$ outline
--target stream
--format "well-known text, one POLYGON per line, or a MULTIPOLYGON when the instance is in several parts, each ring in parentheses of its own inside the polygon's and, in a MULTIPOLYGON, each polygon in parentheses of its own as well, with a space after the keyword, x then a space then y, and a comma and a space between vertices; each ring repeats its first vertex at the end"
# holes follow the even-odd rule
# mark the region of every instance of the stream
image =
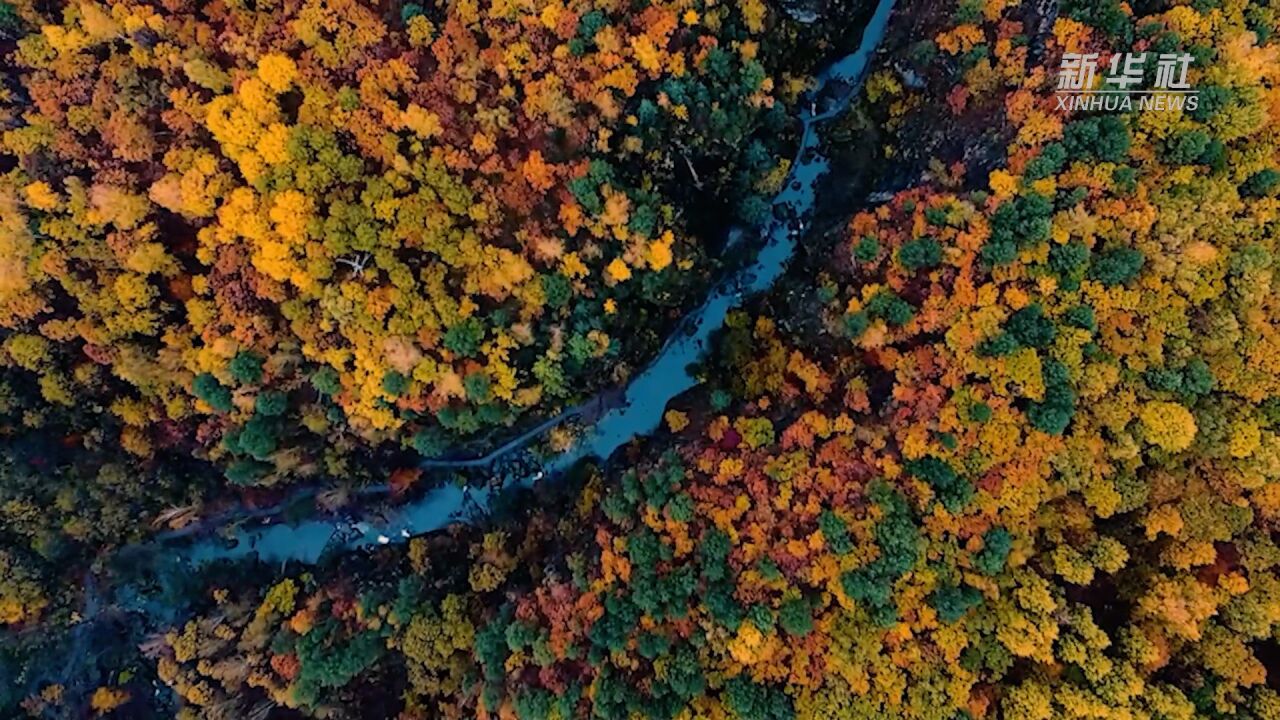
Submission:
MULTIPOLYGON (((753 262, 716 285, 701 306, 686 316, 654 361, 628 384, 622 401, 604 413, 570 451, 543 463, 537 472, 498 487, 445 484, 426 493, 422 498, 378 517, 359 520, 328 518, 236 528, 231 537, 203 537, 184 547, 162 537, 151 544, 161 546, 159 556, 181 566, 196 567, 212 561, 253 556, 271 564, 292 561, 314 564, 327 549, 355 549, 393 543, 485 514, 494 495, 515 487, 528 487, 545 477, 558 475, 587 457, 606 458, 633 438, 651 433, 658 427, 668 402, 698 383, 686 369, 706 354, 712 333, 721 327, 728 313, 749 296, 769 289, 786 268, 813 208, 818 180, 828 171, 829 163, 818 151, 817 124, 838 116, 848 108, 859 91, 874 52, 884 35, 895 0, 880 0, 856 50, 823 69, 799 116, 804 131, 785 186, 772 200, 773 220, 760 230, 765 240, 753 262)), ((462 462, 474 467, 489 465, 501 454, 521 449, 562 418, 558 416, 480 459, 462 462)), ((736 248, 749 230, 733 228, 727 247, 736 248)), ((362 489, 361 497, 387 493, 385 485, 362 489)), ((458 463, 426 460, 422 467, 440 469, 458 463)))

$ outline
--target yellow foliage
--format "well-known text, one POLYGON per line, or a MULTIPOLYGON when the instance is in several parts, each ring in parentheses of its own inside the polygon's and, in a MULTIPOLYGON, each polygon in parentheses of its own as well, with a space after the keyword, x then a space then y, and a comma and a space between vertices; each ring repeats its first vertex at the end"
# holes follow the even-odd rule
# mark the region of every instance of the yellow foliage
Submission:
POLYGON ((759 33, 764 31, 764 23, 768 9, 766 4, 761 0, 741 0, 739 4, 739 9, 748 28, 754 33, 759 33))
POLYGON ((1236 458, 1245 458, 1254 454, 1261 445, 1261 431, 1257 423, 1252 420, 1234 423, 1232 427, 1228 448, 1231 455, 1236 458))
POLYGON ((412 131, 420 137, 429 139, 439 134, 442 130, 438 115, 426 110, 415 103, 411 103, 401 114, 400 120, 403 126, 412 131))
POLYGON ((937 46, 951 55, 967 52, 975 46, 984 41, 984 34, 978 26, 971 24, 963 24, 949 31, 939 34, 936 39, 937 46))
POLYGON ((674 239, 670 231, 666 231, 660 240, 654 241, 649 244, 648 251, 648 261, 651 268, 656 271, 661 271, 671 264, 673 257, 671 249, 671 244, 674 239))
POLYGON ((126 690, 102 686, 97 688, 91 698, 91 708, 98 714, 106 714, 125 704, 130 699, 130 695, 126 690))
POLYGON ((1170 452, 1179 452, 1188 448, 1196 436, 1197 429, 1194 417, 1183 405, 1171 402, 1158 401, 1145 404, 1140 411, 1139 418, 1148 441, 1170 452))
POLYGON ((1017 181, 1012 174, 1002 169, 992 170, 989 176, 989 187, 996 198, 1003 199, 1011 196, 1016 192, 1017 186, 1017 181))
POLYGON ((48 211, 56 209, 60 202, 60 198, 45 181, 36 181, 27 185, 24 190, 29 205, 37 209, 48 211))
POLYGON ((277 93, 282 93, 290 88, 297 76, 297 68, 295 62, 288 56, 277 53, 272 53, 262 57, 258 63, 258 77, 269 87, 277 93))
POLYGON ((606 268, 607 276, 614 282, 622 282, 631 278, 631 270, 621 258, 615 258, 606 268))

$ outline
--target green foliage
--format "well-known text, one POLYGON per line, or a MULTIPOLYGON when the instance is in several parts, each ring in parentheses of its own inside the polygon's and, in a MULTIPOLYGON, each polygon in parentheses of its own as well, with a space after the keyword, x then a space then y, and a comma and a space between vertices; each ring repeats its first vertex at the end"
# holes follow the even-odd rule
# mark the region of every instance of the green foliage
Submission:
POLYGON ((340 379, 337 371, 330 367, 326 366, 315 371, 311 377, 311 383, 317 392, 331 397, 341 391, 340 379))
POLYGON ((217 412, 226 413, 233 409, 231 391, 220 383, 212 374, 203 373, 194 377, 193 386, 193 393, 200 399, 207 403, 217 412))
MULTIPOLYGON (((1084 161, 1097 161, 1117 163, 1123 163, 1128 156, 1131 144, 1129 131, 1122 118, 1115 115, 1101 115, 1074 121, 1064 127, 1062 143, 1069 158, 1084 161)), ((1095 0, 1079 0, 1076 5, 1084 5, 1095 0)), ((1099 5, 1111 6, 1111 0, 1103 0, 1099 5)))
POLYGON ((0 1, 0 38, 7 39, 15 39, 22 36, 25 23, 18 14, 14 5, 9 2, 0 1))
POLYGON ((852 551, 853 545, 846 526, 843 520, 830 510, 824 509, 819 517, 819 527, 822 532, 826 542, 834 552, 840 555, 845 555, 852 551))
MULTIPOLYGON (((925 221, 936 227, 942 227, 948 225, 948 217, 946 209, 939 207, 927 207, 924 212, 925 221)), ((919 238, 922 240, 928 238, 919 238)))
POLYGON ((874 262, 879 255, 881 248, 879 243, 874 237, 868 236, 864 236, 855 243, 853 253, 853 258, 856 263, 864 264, 874 262))
POLYGON ((1170 140, 1166 147, 1166 155, 1169 162, 1175 164, 1191 164, 1199 162, 1210 146, 1211 139, 1207 133, 1199 130, 1194 130, 1181 133, 1170 140))
POLYGON ((755 683, 744 677, 739 676, 729 679, 725 684, 723 698, 725 704, 738 720, 792 720, 795 715, 790 699, 786 695, 775 688, 755 683))
POLYGON ((695 650, 688 646, 683 646, 669 656, 669 663, 667 671, 667 682, 675 693, 684 700, 690 700, 703 694, 706 689, 706 679, 695 650))
POLYGON ((936 239, 929 237, 922 237, 903 244, 898 251, 898 261, 909 270, 916 270, 933 268, 940 264, 942 257, 942 248, 936 239))
POLYGON ((1049 359, 1042 362, 1042 372, 1045 389, 1044 401, 1032 403, 1027 410, 1028 419, 1035 428, 1052 435, 1060 435, 1064 433, 1076 410, 1076 397, 1067 368, 1056 360, 1049 359))
POLYGON ((1002 333, 982 341, 977 348, 979 355, 989 357, 999 357, 1007 355, 1017 351, 1019 347, 1018 339, 1006 332, 1002 333))
MULTIPOLYGON (((95 682, 63 685, 67 697, 104 681, 136 695, 120 712, 141 714, 157 678, 193 720, 262 714, 546 718, 969 718, 1277 716, 1267 648, 1277 629, 1276 457, 1280 388, 1274 376, 1275 144, 1267 73, 1272 52, 1242 30, 1275 27, 1274 10, 1201 0, 1174 8, 1072 0, 1059 10, 1090 25, 1027 23, 1026 8, 964 0, 890 36, 868 79, 862 116, 823 135, 834 164, 849 162, 840 145, 866 129, 896 171, 929 166, 931 179, 851 218, 849 236, 814 234, 777 293, 734 313, 687 402, 689 426, 495 503, 484 525, 431 533, 307 568, 217 565, 189 574, 196 605, 146 643, 156 666, 141 685, 102 663, 95 682), (1046 117, 1061 49, 1192 53, 1206 109, 1166 115, 1046 117), (936 142, 933 111, 955 117, 941 127, 991 129, 972 143, 936 142), (1143 14, 1140 43, 1119 43, 1143 14)), ((68 621, 77 586, 120 578, 104 549, 225 506, 206 486, 308 483, 305 508, 403 487, 415 458, 470 454, 456 440, 523 428, 635 373, 720 266, 700 267, 692 202, 758 221, 790 168, 778 159, 810 60, 849 44, 858 27, 795 23, 771 4, 505 7, 489 4, 324 7, 306 0, 282 16, 270 7, 71 7, 16 51, 0 202, 19 221, 0 225, 0 536, 0 619, 21 639, 68 621), (217 463, 213 481, 168 482, 152 472, 189 448, 217 463), (227 347, 256 348, 223 368, 227 347)), ((546 453, 583 440, 563 427, 541 435, 532 456, 438 479, 495 486, 557 461, 546 453)), ((0 698, 5 713, 93 715, 50 687, 0 698)), ((48 675, 18 662, 21 679, 48 675)))
POLYGON ((1141 271, 1145 263, 1145 258, 1139 250, 1126 247, 1116 247, 1104 252, 1094 261, 1089 270, 1089 277, 1109 287, 1126 284, 1137 276, 1141 271))
POLYGON ((259 415, 265 417, 277 417, 283 415, 288 408, 288 396, 285 392, 270 390, 264 390, 255 397, 255 412, 259 415))
POLYGON ((385 653, 385 646, 377 633, 363 632, 347 639, 338 638, 340 632, 336 624, 331 621, 318 626, 298 639, 297 652, 302 669, 297 679, 296 696, 303 705, 313 705, 323 690, 342 687, 371 666, 385 653))
POLYGON ((734 588, 732 584, 725 582, 714 582, 707 585, 703 594, 703 601, 710 616, 715 622, 727 628, 731 631, 736 631, 745 617, 745 611, 734 595, 734 588))
POLYGON ((991 217, 991 233, 982 251, 983 260, 993 266, 1005 265, 1013 261, 1020 250, 1032 247, 1048 238, 1053 207, 1048 199, 1038 194, 1033 193, 1014 198, 1000 205, 991 217))
POLYGON ((1061 14, 1099 29, 1114 41, 1123 46, 1128 46, 1133 37, 1133 26, 1129 15, 1116 0, 1069 0, 1061 5, 1061 14))
POLYGON ((687 523, 693 519, 695 515, 695 507, 693 499, 686 493, 682 492, 673 497, 666 505, 665 508, 667 515, 677 522, 687 523))
POLYGON ((406 3, 401 7, 400 14, 401 21, 407 24, 413 18, 424 14, 424 10, 422 6, 416 3, 406 3))
POLYGON ((959 513, 973 496, 974 489, 971 483, 959 476, 949 464, 933 456, 928 456, 908 462, 905 467, 908 472, 928 483, 944 506, 952 513, 959 513))
POLYGON ((710 406, 715 412, 720 412, 729 407, 733 399, 732 394, 725 390, 721 389, 717 389, 712 392, 710 398, 710 406))
POLYGON ((992 416, 992 410, 990 406, 983 402, 976 402, 969 408, 969 415, 972 420, 979 423, 984 423, 990 420, 992 416))
POLYGON ((568 278, 559 273, 543 274, 541 281, 544 294, 549 307, 557 309, 565 307, 572 297, 572 287, 568 278))
POLYGON ((890 290, 882 290, 870 299, 866 305, 865 312, 872 318, 885 320, 890 326, 901 326, 907 324, 914 317, 915 309, 906 301, 890 290))
POLYGON ((443 454, 448 449, 448 437, 437 428, 429 427, 418 431, 413 437, 411 443, 414 450, 425 458, 434 458, 443 454))
POLYGON ((516 620, 507 625, 504 634, 508 649, 512 653, 519 652, 533 645, 538 638, 538 628, 530 623, 520 620, 516 620))
POLYGON ((1042 307, 1038 304, 1032 304, 1015 312, 1006 323, 1005 328, 1007 333, 1017 341, 1019 345, 1024 347, 1041 348, 1049 346, 1056 336, 1056 329, 1052 321, 1045 315, 1042 307))
POLYGON ((1068 326, 1094 332, 1097 328, 1096 316, 1092 307, 1088 305, 1077 305, 1067 310, 1063 315, 1063 322, 1068 326))
POLYGON ((844 334, 851 339, 856 340, 864 334, 870 325, 870 318, 866 312, 857 312, 843 316, 843 326, 844 334))
POLYGON ((778 621, 783 630, 792 636, 803 637, 809 634, 813 628, 812 616, 809 604, 804 598, 794 598, 783 602, 779 609, 778 621))
POLYGON ((1187 395, 1198 396, 1206 395, 1213 390, 1216 384, 1213 374, 1206 362, 1200 358, 1193 358, 1182 368, 1182 377, 1181 388, 1187 395))
POLYGON ((983 548, 974 556, 974 567, 986 575, 995 575, 1003 570, 1012 546, 1012 536, 1005 528, 995 527, 985 533, 983 537, 983 548))
POLYGON ((385 373, 382 378, 381 385, 382 390, 388 395, 393 398, 398 397, 407 392, 410 383, 409 378, 397 371, 392 370, 385 373))
POLYGON ((865 567, 841 575, 841 587, 851 599, 868 605, 873 616, 881 623, 891 623, 897 620, 897 610, 891 601, 894 583, 914 566, 919 556, 918 543, 919 533, 902 496, 884 485, 877 485, 872 487, 872 497, 884 511, 884 516, 875 529, 875 538, 881 555, 865 567))
POLYGON ((490 378, 482 373, 471 373, 464 378, 464 388, 467 398, 473 402, 482 403, 488 402, 492 398, 490 378))
POLYGON ((550 692, 540 689, 532 689, 516 696, 515 701, 516 716, 521 720, 547 720, 552 716, 553 698, 550 692))
POLYGON ((931 599, 931 604, 937 612, 940 620, 945 623, 954 623, 961 619, 969 610, 981 604, 982 600, 981 594, 973 588, 966 586, 944 586, 937 589, 931 599))
POLYGON ((1049 267, 1065 290, 1073 290, 1079 287, 1079 283, 1083 278, 1088 265, 1090 251, 1087 246, 1080 242, 1076 241, 1052 246, 1049 253, 1049 267))
POLYGON ((472 316, 450 327, 444 336, 443 343, 447 349, 464 357, 473 357, 478 354, 485 331, 483 326, 478 319, 472 316))
POLYGON ((252 419, 243 426, 239 432, 228 436, 228 444, 234 447, 236 452, 249 454, 258 460, 265 460, 277 449, 277 430, 275 424, 270 418, 259 415, 255 415, 252 419))
POLYGON ((1266 197, 1275 195, 1280 186, 1280 171, 1273 168, 1266 168, 1248 177, 1240 186, 1239 190, 1242 195, 1248 197, 1266 197))
POLYGON ((626 597, 619 595, 611 595, 604 599, 604 615, 592 625, 588 635, 593 645, 610 652, 617 652, 624 648, 640 617, 640 609, 626 597))
POLYGON ((270 472, 271 465, 251 459, 241 459, 233 462, 226 467, 225 475, 228 480, 236 485, 247 486, 254 484, 270 472))
POLYGON ((231 375, 238 383, 251 385, 260 383, 263 376, 263 361, 261 357, 254 353, 246 351, 241 351, 232 358, 228 368, 231 375))
POLYGON ((1169 392, 1176 392, 1182 389, 1182 375, 1180 372, 1166 368, 1151 368, 1144 373, 1144 379, 1151 388, 1158 391, 1169 392))
POLYGON ((1115 168, 1112 174, 1112 178, 1116 191, 1122 195, 1128 195, 1132 193, 1137 185, 1137 173, 1134 168, 1126 166, 1120 166, 1115 168))
POLYGON ((717 527, 708 530, 703 534, 699 547, 701 566, 701 574, 707 581, 719 581, 728 577, 728 557, 731 547, 729 536, 717 527))
POLYGON ((1068 157, 1066 148, 1061 143, 1055 142, 1044 146, 1039 155, 1028 163, 1024 173, 1024 179, 1028 181, 1036 181, 1057 174, 1066 163, 1068 157))

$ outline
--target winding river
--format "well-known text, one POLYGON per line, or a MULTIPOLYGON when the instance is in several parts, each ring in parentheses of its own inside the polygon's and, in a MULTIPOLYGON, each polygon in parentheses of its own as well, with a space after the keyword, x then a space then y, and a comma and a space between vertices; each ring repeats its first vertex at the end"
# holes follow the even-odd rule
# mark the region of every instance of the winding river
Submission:
MULTIPOLYGON (((326 549, 354 549, 401 541, 486 512, 493 495, 515 486, 529 486, 538 480, 561 473, 586 457, 606 458, 632 439, 655 430, 669 401, 697 384, 686 368, 706 354, 712 333, 722 326, 728 312, 740 305, 745 297, 769 289, 786 268, 813 208, 818 180, 828 171, 829 163, 819 152, 816 125, 844 113, 859 91, 874 52, 883 37, 895 0, 880 0, 856 50, 820 72, 808 106, 799 110, 804 132, 786 186, 772 199, 774 220, 761 230, 765 240, 753 262, 715 286, 704 303, 686 317, 651 365, 629 382, 622 402, 603 414, 571 451, 545 462, 537 472, 498 487, 469 487, 447 484, 427 492, 421 499, 374 519, 355 521, 329 518, 237 528, 231 537, 203 537, 184 546, 177 544, 180 532, 153 542, 153 549, 179 567, 193 568, 215 560, 256 556, 264 562, 316 562, 326 549)), ((565 418, 563 414, 544 423, 484 457, 466 461, 427 461, 423 468, 486 467, 502 454, 521 450, 543 432, 565 418)), ((747 230, 736 228, 730 232, 729 248, 737 247, 747 230)), ((385 494, 388 488, 381 486, 362 489, 361 496, 385 494)))

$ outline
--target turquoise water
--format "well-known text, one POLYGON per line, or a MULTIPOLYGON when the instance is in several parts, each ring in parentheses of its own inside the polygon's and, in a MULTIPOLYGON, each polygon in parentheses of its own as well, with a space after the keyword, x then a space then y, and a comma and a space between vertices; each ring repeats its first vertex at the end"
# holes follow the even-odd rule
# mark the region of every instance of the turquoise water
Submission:
MULTIPOLYGON (((845 111, 859 90, 870 61, 885 32, 894 0, 881 0, 863 33, 859 48, 820 72, 812 106, 801 109, 802 139, 786 187, 773 198, 774 217, 800 218, 788 221, 776 220, 762 230, 766 239, 753 263, 716 286, 701 306, 692 312, 650 365, 627 385, 624 403, 603 415, 571 451, 548 462, 535 474, 511 483, 528 486, 545 476, 559 474, 586 457, 606 458, 632 439, 655 431, 669 401, 697 384, 686 369, 706 354, 712 333, 721 327, 729 311, 739 306, 745 297, 768 290, 785 269, 814 204, 817 181, 828 171, 828 161, 818 153, 816 125, 845 111)), ((446 484, 427 493, 422 499, 393 510, 376 520, 346 521, 329 518, 237 529, 231 539, 209 538, 196 542, 186 549, 174 548, 173 560, 198 565, 214 560, 240 558, 256 554, 263 562, 297 561, 314 564, 326 549, 340 547, 350 549, 400 542, 413 535, 429 532, 485 511, 495 490, 487 487, 466 488, 446 484)), ((728 248, 736 247, 746 230, 733 229, 728 248)))

